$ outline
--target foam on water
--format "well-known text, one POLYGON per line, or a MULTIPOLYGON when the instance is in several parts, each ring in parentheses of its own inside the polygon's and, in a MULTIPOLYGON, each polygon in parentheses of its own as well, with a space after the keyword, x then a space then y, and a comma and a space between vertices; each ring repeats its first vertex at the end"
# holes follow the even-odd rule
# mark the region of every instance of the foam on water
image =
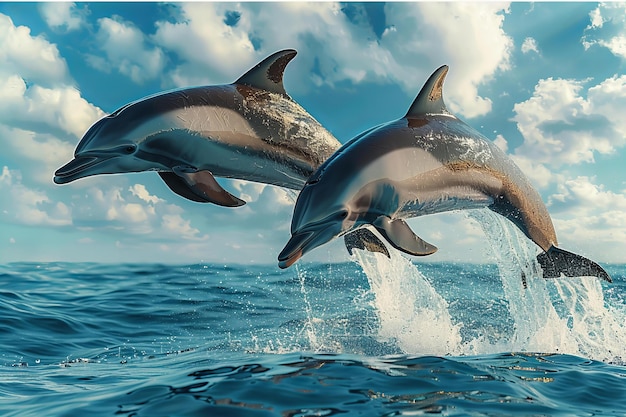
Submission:
MULTIPOLYGON (((402 352, 410 354, 463 355, 489 354, 506 351, 551 352, 578 355, 598 360, 623 363, 623 348, 626 344, 626 315, 623 306, 612 306, 605 300, 601 282, 595 277, 567 278, 546 281, 541 275, 541 269, 536 259, 538 248, 507 220, 486 209, 469 211, 467 215, 478 221, 484 231, 499 272, 503 292, 513 324, 495 340, 481 336, 465 340, 461 336, 463 317, 453 317, 448 304, 455 300, 445 300, 412 262, 394 251, 390 260, 381 255, 357 251, 355 258, 367 276, 373 296, 373 306, 379 319, 378 338, 394 342, 402 352)), ((485 328, 483 334, 491 330, 485 328)))

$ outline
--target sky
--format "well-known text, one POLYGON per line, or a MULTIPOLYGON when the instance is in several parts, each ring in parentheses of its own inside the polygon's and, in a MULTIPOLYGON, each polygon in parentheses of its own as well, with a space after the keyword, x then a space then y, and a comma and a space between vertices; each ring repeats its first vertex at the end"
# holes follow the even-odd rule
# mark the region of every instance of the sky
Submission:
MULTIPOLYGON (((72 158, 75 146, 92 123, 127 103, 171 88, 231 83, 261 59, 280 49, 295 48, 299 55, 286 67, 284 83, 288 93, 343 143, 369 127, 402 117, 429 75, 442 64, 451 66, 443 92, 449 109, 507 152, 539 191, 553 219, 560 246, 600 262, 626 263, 626 16, 625 3, 331 3, 4 3, 0 3, 0 262, 47 261, 274 264, 287 239, 296 193, 252 182, 219 180, 226 189, 249 203, 244 207, 233 209, 187 201, 172 193, 154 172, 95 176, 60 186, 52 182, 54 171, 72 158)), ((438 252, 422 261, 493 262, 482 228, 465 214, 457 212, 419 218, 408 222, 419 236, 439 247, 438 252)), ((336 262, 350 259, 339 239, 306 255, 303 261, 336 262)))

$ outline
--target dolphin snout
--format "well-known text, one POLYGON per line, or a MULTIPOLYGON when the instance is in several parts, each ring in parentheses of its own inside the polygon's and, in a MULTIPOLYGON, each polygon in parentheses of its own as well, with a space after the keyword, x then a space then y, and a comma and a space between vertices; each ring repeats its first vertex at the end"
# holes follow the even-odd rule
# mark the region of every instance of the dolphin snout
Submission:
POLYGON ((302 256, 307 245, 314 236, 314 232, 306 232, 304 233, 294 234, 281 252, 278 257, 279 263, 279 267, 282 269, 288 268, 298 260, 302 256))
POLYGON ((71 161, 57 170, 53 179, 56 184, 66 184, 78 179, 102 173, 105 173, 100 164, 113 158, 113 156, 107 155, 105 156, 77 156, 71 161), (97 165, 99 168, 94 169, 97 165))
POLYGON ((279 263, 279 267, 283 269, 287 268, 293 264, 301 257, 308 252, 328 242, 337 236, 337 229, 334 224, 320 224, 313 228, 308 227, 306 231, 294 233, 278 257, 279 263))
POLYGON ((81 178, 81 176, 76 176, 88 168, 92 166, 97 163, 99 158, 93 157, 75 157, 74 159, 62 167, 58 169, 55 173, 54 180, 55 183, 60 184, 68 183, 76 179, 81 178))

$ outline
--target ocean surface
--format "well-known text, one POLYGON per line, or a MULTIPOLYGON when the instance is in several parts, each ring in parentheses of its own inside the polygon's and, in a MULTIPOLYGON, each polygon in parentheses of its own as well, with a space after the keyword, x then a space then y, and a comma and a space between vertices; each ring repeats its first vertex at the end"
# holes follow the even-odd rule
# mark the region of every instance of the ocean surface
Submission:
POLYGON ((512 229, 492 218, 483 220, 495 254, 494 264, 419 263, 394 253, 391 259, 359 251, 350 262, 326 265, 302 262, 283 272, 274 265, 263 266, 202 264, 178 266, 154 264, 118 265, 83 263, 15 263, 0 266, 0 416, 409 416, 438 414, 448 416, 626 416, 626 265, 604 265, 615 281, 611 284, 588 278, 545 280, 537 276, 536 249, 512 229))

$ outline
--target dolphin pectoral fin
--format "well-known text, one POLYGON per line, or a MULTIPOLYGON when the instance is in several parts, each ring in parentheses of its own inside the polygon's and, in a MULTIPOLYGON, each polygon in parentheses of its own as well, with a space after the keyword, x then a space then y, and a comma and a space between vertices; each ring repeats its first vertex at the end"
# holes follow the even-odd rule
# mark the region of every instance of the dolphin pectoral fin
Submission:
POLYGON ((424 256, 432 254, 438 250, 436 246, 424 241, 415 234, 404 220, 398 219, 393 220, 386 216, 381 216, 377 218, 373 224, 386 240, 395 248, 408 254, 418 256, 424 256))
POLYGON ((174 169, 174 175, 178 176, 180 180, 172 180, 170 175, 165 183, 176 193, 193 201, 208 202, 227 207, 237 207, 245 205, 246 202, 234 196, 223 189, 215 179, 211 172, 207 171, 187 172, 181 169, 174 169))
POLYGON ((547 252, 543 252, 538 255, 537 259, 543 270, 543 278, 559 278, 561 274, 570 277, 594 276, 609 282, 613 282, 608 273, 598 264, 588 259, 576 254, 551 246, 547 252))
POLYGON ((187 182, 178 175, 172 172, 158 172, 159 175, 168 187, 175 193, 182 197, 195 202, 205 203, 210 202, 206 199, 198 196, 189 186, 187 182))
POLYGON ((234 84, 242 84, 279 94, 289 97, 284 88, 283 83, 283 75, 285 68, 290 61, 296 56, 297 52, 292 49, 285 49, 277 52, 269 56, 252 68, 238 79, 234 84))
POLYGON ((365 228, 361 228, 345 235, 344 236, 344 242, 349 253, 351 256, 353 253, 353 249, 367 250, 371 252, 378 252, 383 254, 390 258, 390 255, 384 243, 375 235, 369 230, 365 228))

